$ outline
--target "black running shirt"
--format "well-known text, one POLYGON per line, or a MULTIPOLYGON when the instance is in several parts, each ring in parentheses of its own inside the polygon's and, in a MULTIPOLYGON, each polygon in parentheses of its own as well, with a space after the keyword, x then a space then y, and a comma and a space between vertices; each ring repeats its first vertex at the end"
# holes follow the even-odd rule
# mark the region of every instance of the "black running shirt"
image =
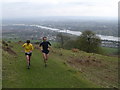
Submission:
POLYGON ((43 41, 42 44, 41 42, 39 46, 41 47, 42 45, 43 50, 48 50, 48 46, 50 45, 51 46, 50 42, 48 41, 43 41))

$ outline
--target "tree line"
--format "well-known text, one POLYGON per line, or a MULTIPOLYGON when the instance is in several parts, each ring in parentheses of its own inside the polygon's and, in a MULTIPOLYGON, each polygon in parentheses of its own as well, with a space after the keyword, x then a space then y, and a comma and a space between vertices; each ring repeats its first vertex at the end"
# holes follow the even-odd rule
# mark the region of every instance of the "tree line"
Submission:
POLYGON ((101 51, 101 41, 100 37, 96 36, 97 35, 93 32, 89 30, 85 30, 87 31, 82 32, 82 34, 75 39, 72 39, 72 38, 68 36, 63 34, 64 33, 60 33, 57 35, 57 39, 56 39, 59 44, 60 49, 61 48, 68 49, 76 48, 83 51, 90 53, 100 53, 101 51))

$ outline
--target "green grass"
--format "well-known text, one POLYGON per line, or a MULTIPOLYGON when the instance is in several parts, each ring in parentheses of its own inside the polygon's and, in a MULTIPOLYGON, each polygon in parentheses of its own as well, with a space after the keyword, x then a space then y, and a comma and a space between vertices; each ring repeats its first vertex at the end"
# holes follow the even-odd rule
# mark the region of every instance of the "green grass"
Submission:
POLYGON ((96 88, 101 86, 97 85, 90 81, 85 78, 83 74, 77 71, 71 67, 65 64, 63 64, 63 60, 60 60, 63 58, 58 58, 60 57, 55 54, 51 53, 51 55, 48 63, 48 67, 46 69, 44 66, 43 60, 40 51, 36 49, 33 51, 33 55, 31 61, 31 68, 30 70, 26 69, 26 62, 24 54, 22 51, 23 50, 20 44, 14 43, 12 43, 13 48, 12 48, 17 54, 17 56, 9 54, 8 52, 4 51, 3 52, 3 86, 1 87, 6 88, 96 88))
POLYGON ((102 47, 103 53, 103 54, 108 55, 116 55, 118 51, 118 48, 112 48, 106 47, 102 47))

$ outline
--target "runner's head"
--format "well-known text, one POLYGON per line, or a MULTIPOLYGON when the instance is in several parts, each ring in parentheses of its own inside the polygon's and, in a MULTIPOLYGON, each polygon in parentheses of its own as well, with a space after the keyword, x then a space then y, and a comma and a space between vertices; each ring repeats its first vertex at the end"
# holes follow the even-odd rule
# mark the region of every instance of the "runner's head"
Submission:
POLYGON ((47 37, 43 37, 43 41, 46 41, 47 39, 47 37))
POLYGON ((27 40, 26 43, 29 44, 30 42, 30 40, 27 40))

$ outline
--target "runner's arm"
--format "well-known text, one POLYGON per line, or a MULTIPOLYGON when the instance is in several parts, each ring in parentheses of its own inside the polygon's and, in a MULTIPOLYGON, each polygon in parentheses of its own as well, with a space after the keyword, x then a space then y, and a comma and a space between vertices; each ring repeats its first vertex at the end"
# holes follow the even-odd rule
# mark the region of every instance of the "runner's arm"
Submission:
POLYGON ((31 51, 30 51, 31 53, 34 49, 33 45, 31 45, 31 51))
POLYGON ((42 43, 40 43, 39 45, 41 52, 43 50, 42 45, 42 43))
POLYGON ((51 43, 49 41, 48 43, 49 47, 48 45, 48 50, 52 49, 51 48, 51 43))
POLYGON ((51 44, 52 43, 48 42, 49 46, 51 46, 51 44))
POLYGON ((25 44, 23 44, 22 46, 24 49, 25 45, 25 44))

